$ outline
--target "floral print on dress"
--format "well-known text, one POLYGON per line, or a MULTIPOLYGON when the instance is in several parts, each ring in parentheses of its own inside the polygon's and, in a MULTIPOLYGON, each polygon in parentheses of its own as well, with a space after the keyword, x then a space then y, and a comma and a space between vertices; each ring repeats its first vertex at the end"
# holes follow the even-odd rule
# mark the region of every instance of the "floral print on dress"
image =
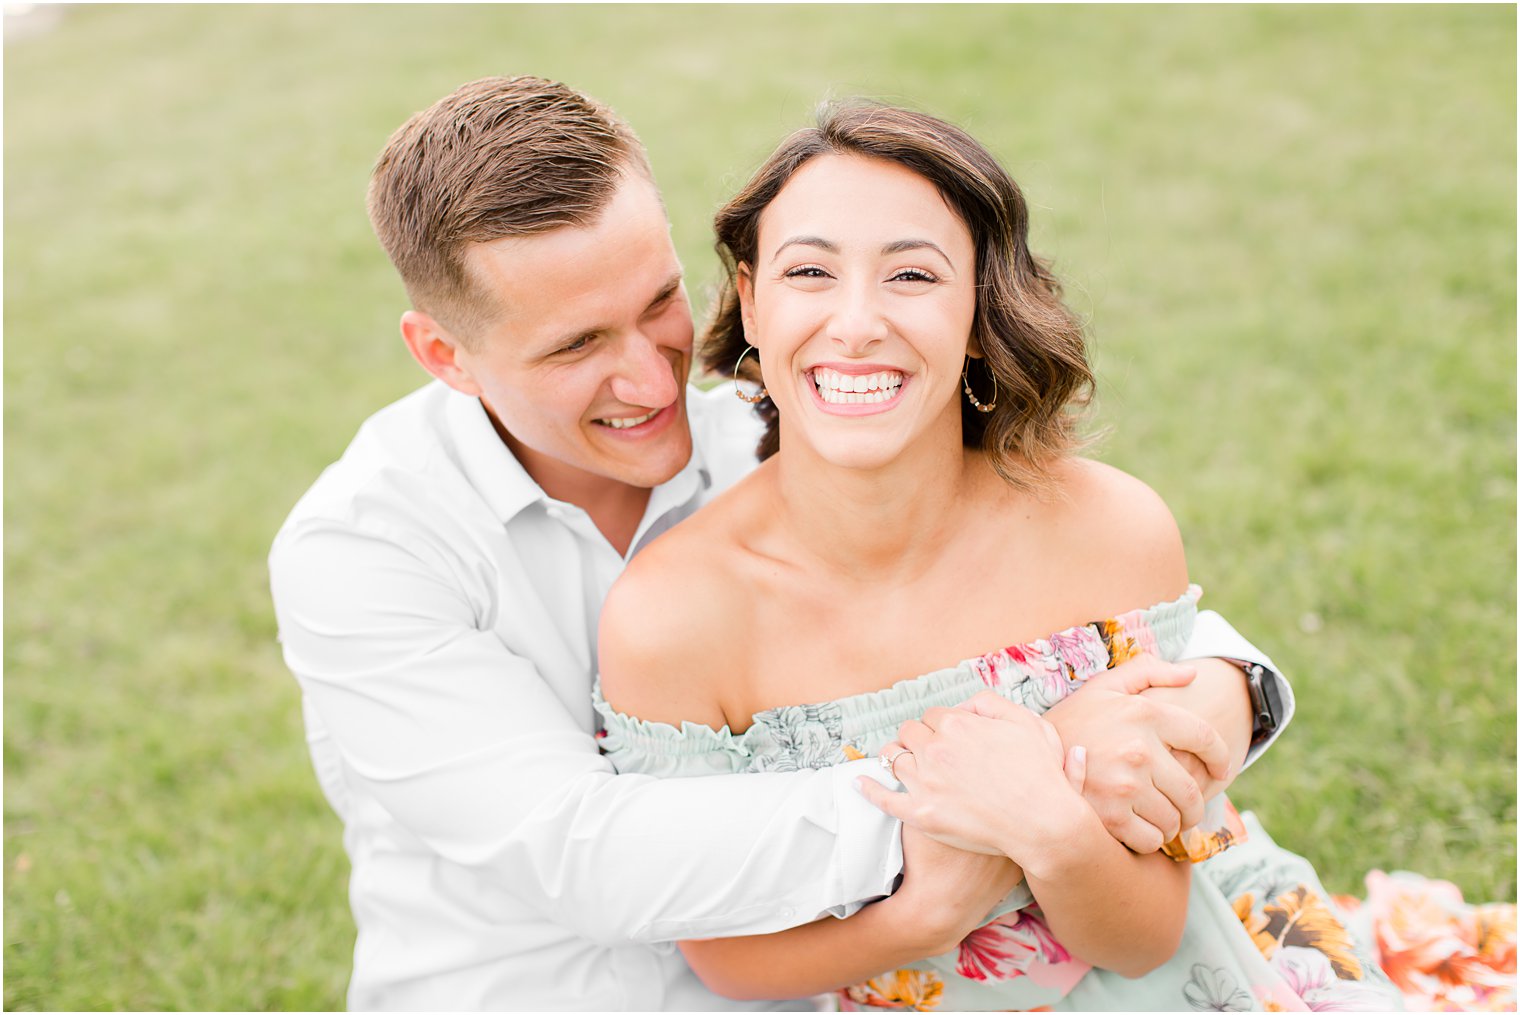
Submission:
POLYGON ((1070 629, 1026 644, 1011 646, 968 662, 982 683, 1039 712, 1045 711, 1076 691, 1084 681, 1108 668, 1108 649, 1095 624, 1070 629))
POLYGON ((1235 913, 1279 980, 1279 988, 1266 993, 1279 1010, 1289 1010, 1288 998, 1311 1011, 1378 1010, 1386 1006, 1389 993, 1387 981, 1374 970, 1372 976, 1357 951, 1355 938, 1338 913, 1309 885, 1303 883, 1261 899, 1249 890, 1232 900, 1235 913))
POLYGON ((962 976, 977 981, 1004 980, 1027 976, 1040 985, 1057 989, 1064 995, 1093 967, 1076 959, 1054 938, 1037 907, 1031 907, 998 918, 968 935, 959 945, 956 971, 962 976))
POLYGON ((837 703, 823 703, 778 708, 759 713, 754 717, 754 731, 750 734, 755 742, 754 754, 748 772, 786 772, 829 767, 845 759, 843 752, 842 713, 837 703))
POLYGON ((1192 966, 1189 979, 1183 989, 1183 997, 1193 1010, 1215 1012, 1240 1012, 1251 1011, 1255 1004, 1251 994, 1242 989, 1233 975, 1225 968, 1211 967, 1200 963, 1192 966))
POLYGON ((1266 958, 1273 958, 1278 948, 1311 948, 1326 957, 1339 979, 1358 980, 1363 978, 1363 967, 1355 952, 1351 934, 1330 909, 1308 886, 1301 885, 1262 907, 1260 914, 1253 913, 1246 925, 1258 947, 1266 958))
POLYGON ((872 1008, 929 1011, 938 1007, 944 992, 944 983, 932 970, 899 969, 843 990, 843 1001, 872 1008))
POLYGON ((1378 1011, 1386 1004, 1387 991, 1379 985, 1362 981, 1350 982, 1339 974, 1334 962, 1325 952, 1309 947, 1285 946, 1274 952, 1270 965, 1281 977, 1285 988, 1302 1001, 1309 1011, 1378 1011))
POLYGON ((1014 645, 971 661, 978 676, 988 688, 1002 692, 1016 700, 1027 696, 1031 691, 1037 699, 1053 703, 1068 695, 1075 686, 1061 660, 1039 650, 1035 643, 1026 645, 1014 645))
POLYGON ((1473 905, 1464 902, 1461 891, 1452 883, 1402 872, 1391 874, 1373 870, 1366 878, 1367 900, 1356 914, 1370 925, 1382 968, 1412 1003, 1430 1011, 1515 1011, 1517 1006, 1516 967, 1517 910, 1514 904, 1473 905))
POLYGON ((1220 794, 1207 802, 1204 819, 1198 826, 1184 830, 1162 847, 1162 852, 1173 860, 1195 863, 1204 861, 1245 840, 1248 834, 1236 810, 1226 797, 1220 794))
POLYGON ((1148 627, 1142 624, 1126 624, 1123 619, 1113 618, 1102 622, 1099 626, 1100 633, 1108 649, 1110 668, 1118 666, 1145 652, 1155 653, 1155 639, 1148 627))
POLYGON ((1094 625, 1087 625, 1052 635, 1048 641, 1049 651, 1059 659, 1068 671, 1079 679, 1085 679, 1108 668, 1108 651, 1094 625))

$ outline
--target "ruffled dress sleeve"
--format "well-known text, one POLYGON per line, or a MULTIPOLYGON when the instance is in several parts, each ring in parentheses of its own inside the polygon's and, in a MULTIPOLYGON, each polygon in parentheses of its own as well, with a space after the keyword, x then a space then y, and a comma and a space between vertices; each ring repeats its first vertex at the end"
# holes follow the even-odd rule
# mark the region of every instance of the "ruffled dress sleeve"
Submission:
POLYGON ((679 728, 667 723, 647 721, 615 710, 602 696, 599 680, 593 690, 593 704, 603 723, 599 744, 619 772, 644 774, 664 778, 741 773, 749 766, 749 754, 743 738, 732 733, 727 725, 717 730, 704 724, 683 722, 679 728))

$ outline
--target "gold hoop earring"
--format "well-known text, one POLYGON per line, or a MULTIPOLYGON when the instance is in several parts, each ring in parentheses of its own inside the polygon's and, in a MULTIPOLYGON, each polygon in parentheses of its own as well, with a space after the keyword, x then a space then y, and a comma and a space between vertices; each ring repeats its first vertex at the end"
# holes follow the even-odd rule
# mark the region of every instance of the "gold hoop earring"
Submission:
POLYGON ((736 397, 748 403, 755 404, 767 398, 767 390, 763 385, 758 393, 753 396, 747 395, 742 387, 740 387, 738 374, 740 365, 748 354, 755 350, 753 346, 747 345, 745 350, 736 362, 733 373, 736 397))
POLYGON ((994 389, 991 402, 984 404, 978 401, 973 392, 969 382, 968 374, 970 359, 968 355, 963 371, 963 390, 970 404, 978 411, 982 413, 990 413, 996 408, 998 391, 996 375, 989 368, 988 372, 994 383, 994 389))

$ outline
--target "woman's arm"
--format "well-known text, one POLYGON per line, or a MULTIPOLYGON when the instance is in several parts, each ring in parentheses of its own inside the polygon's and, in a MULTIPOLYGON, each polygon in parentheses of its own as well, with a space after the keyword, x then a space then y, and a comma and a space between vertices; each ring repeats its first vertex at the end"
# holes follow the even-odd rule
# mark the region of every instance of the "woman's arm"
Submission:
POLYGON ((1180 945, 1187 914, 1191 864, 1176 862, 1159 853, 1138 856, 1112 838, 1093 810, 1083 805, 1077 808, 1071 830, 1054 843, 1055 848, 1028 853, 1034 866, 1026 869, 1028 884, 1052 933, 1073 955, 1090 964, 1132 978, 1146 974, 1170 959, 1180 945))
POLYGON ((862 785, 862 791, 883 810, 947 843, 981 851, 990 844, 1019 863, 1054 935, 1074 955, 1092 965, 1138 977, 1172 957, 1186 919, 1189 867, 1160 856, 1137 856, 1114 840, 1064 775, 1060 740, 1051 724, 990 691, 972 698, 975 708, 936 708, 899 728, 899 742, 913 753, 900 757, 893 768, 909 792, 896 794, 876 784, 862 785))
POLYGON ((685 941, 680 946, 689 964, 710 990, 736 1000, 805 997, 844 987, 921 959, 953 950, 965 936, 982 924, 993 908, 1018 884, 1023 872, 1005 857, 966 852, 938 843, 920 832, 904 828, 903 840, 905 863, 903 884, 892 896, 842 920, 828 918, 784 932, 754 936, 685 941))

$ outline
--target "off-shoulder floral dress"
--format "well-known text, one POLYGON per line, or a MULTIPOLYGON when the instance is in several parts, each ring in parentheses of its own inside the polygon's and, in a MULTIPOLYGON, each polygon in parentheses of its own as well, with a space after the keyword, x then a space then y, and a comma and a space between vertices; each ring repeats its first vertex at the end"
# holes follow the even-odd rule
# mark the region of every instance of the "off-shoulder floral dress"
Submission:
MULTIPOLYGON (((1051 935, 1027 887, 1021 883, 994 911, 989 922, 963 940, 955 950, 840 991, 845 1010, 1172 1010, 1215 1011, 1392 1010, 1402 1008, 1399 992, 1378 967, 1366 940, 1356 936, 1306 860, 1276 845, 1248 813, 1242 819, 1219 797, 1204 824, 1168 846, 1169 854, 1195 862, 1184 938, 1174 958, 1142 978, 1130 979, 1079 962, 1051 935)), ((899 725, 934 706, 952 706, 987 688, 1040 714, 1076 690, 1088 679, 1142 652, 1177 659, 1193 627, 1200 590, 1194 585, 1181 598, 984 655, 877 691, 820 703, 777 708, 758 713, 744 734, 686 722, 681 729, 615 712, 596 690, 595 702, 604 722, 603 748, 619 770, 662 776, 778 771, 825 767, 874 754, 895 736, 899 725)), ((1513 929, 1508 938, 1513 985, 1513 929)))

